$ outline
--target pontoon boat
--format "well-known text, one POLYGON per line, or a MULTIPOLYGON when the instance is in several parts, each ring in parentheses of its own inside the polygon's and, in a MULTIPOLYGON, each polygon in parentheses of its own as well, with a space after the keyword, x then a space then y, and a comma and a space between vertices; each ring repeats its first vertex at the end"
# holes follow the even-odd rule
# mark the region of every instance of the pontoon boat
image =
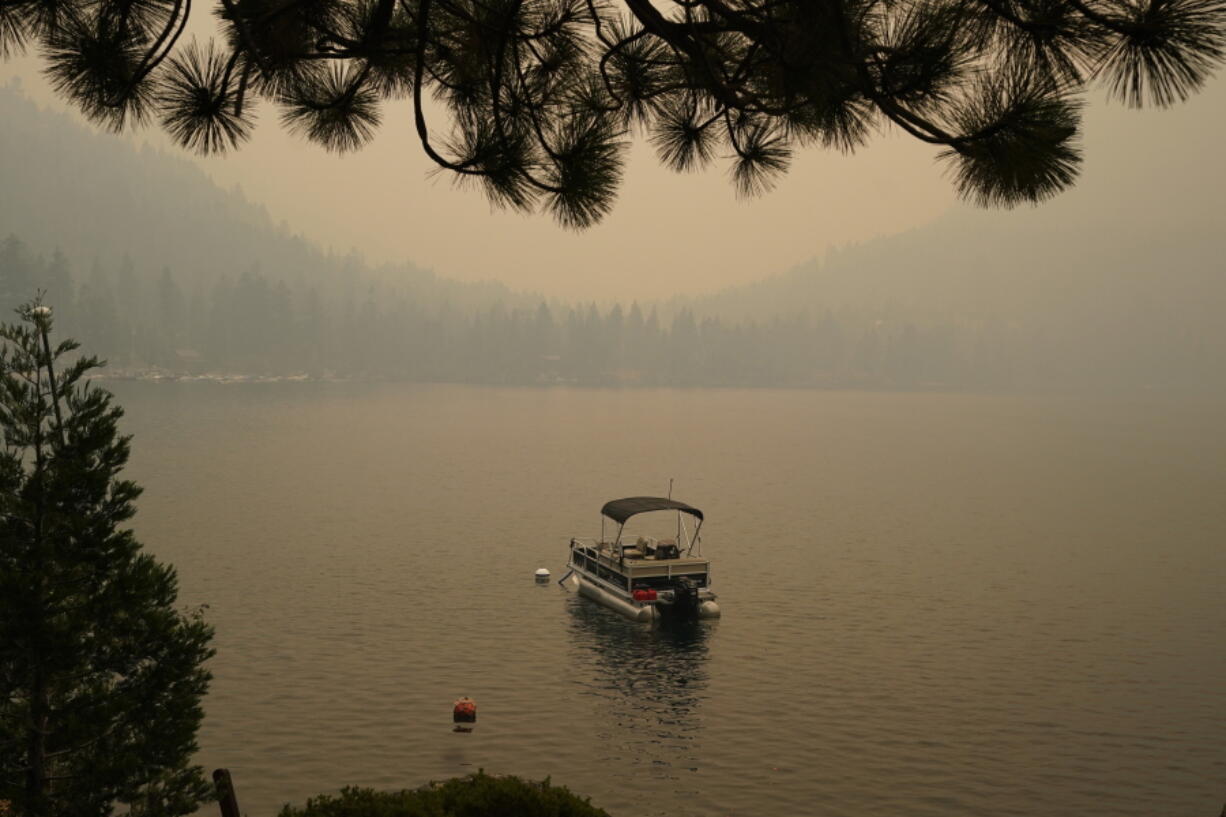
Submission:
POLYGON ((635 621, 650 621, 657 618, 709 618, 721 615, 711 585, 710 561, 701 556, 699 533, 704 518, 701 510, 670 498, 648 497, 630 497, 607 502, 601 510, 602 531, 600 539, 571 539, 568 567, 571 571, 558 583, 592 599, 635 621), (626 523, 632 516, 653 511, 675 511, 677 515, 677 538, 636 537, 632 543, 623 536, 626 523), (618 525, 616 536, 609 542, 605 535, 605 518, 618 525), (691 535, 685 523, 685 515, 693 517, 694 529, 691 535))

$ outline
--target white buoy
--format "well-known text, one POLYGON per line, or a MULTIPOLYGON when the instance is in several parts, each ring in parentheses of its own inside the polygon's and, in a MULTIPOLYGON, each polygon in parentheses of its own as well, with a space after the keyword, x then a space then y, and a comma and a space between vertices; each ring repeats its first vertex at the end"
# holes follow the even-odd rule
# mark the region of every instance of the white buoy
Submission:
POLYGON ((535 580, 538 582, 548 582, 551 575, 549 570, 543 567, 536 570, 534 574, 535 580))

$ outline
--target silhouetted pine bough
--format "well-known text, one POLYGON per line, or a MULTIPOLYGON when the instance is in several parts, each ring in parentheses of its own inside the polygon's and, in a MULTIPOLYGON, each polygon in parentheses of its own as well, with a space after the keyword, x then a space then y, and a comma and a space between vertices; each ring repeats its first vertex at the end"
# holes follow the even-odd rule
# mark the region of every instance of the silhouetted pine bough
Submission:
POLYGON ((608 813, 562 787, 551 785, 549 780, 537 783, 512 776, 493 776, 479 773, 411 790, 380 792, 369 789, 345 788, 337 795, 321 795, 311 799, 301 808, 286 805, 278 817, 467 817, 471 815, 515 815, 519 817, 608 817, 608 813))
POLYGON ((217 0, 221 42, 177 47, 191 9, 190 0, 0 0, 0 55, 38 47, 54 86, 93 119, 113 128, 156 118, 181 145, 206 154, 234 147, 250 136, 258 98, 279 107, 282 124, 333 151, 357 149, 375 134, 384 102, 411 104, 422 151, 441 167, 480 187, 500 207, 548 210, 563 226, 585 228, 606 214, 615 198, 630 132, 646 133, 665 165, 684 172, 726 156, 736 190, 752 196, 770 188, 798 148, 814 144, 850 152, 880 128, 893 126, 939 149, 962 196, 986 205, 1038 202, 1069 186, 1078 175, 1080 94, 1094 82, 1130 105, 1171 105, 1197 89, 1226 56, 1226 0, 406 0, 217 0))

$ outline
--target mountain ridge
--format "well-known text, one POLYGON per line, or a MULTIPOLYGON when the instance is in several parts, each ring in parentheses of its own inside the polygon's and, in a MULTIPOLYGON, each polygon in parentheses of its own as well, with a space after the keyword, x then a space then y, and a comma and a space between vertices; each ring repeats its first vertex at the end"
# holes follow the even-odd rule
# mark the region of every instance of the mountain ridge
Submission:
POLYGON ((101 262, 114 265, 130 259, 140 274, 153 275, 166 266, 195 286, 206 287, 219 277, 256 267, 277 278, 299 279, 324 290, 334 286, 339 275, 359 273, 363 279, 393 281, 465 306, 485 306, 496 300, 517 299, 517 294, 497 281, 464 282, 445 278, 407 261, 397 264, 368 265, 354 249, 342 254, 323 249, 282 222, 276 224, 264 206, 248 199, 240 188, 223 189, 190 160, 85 127, 66 114, 42 108, 23 94, 17 80, 0 89, 0 189, 19 193, 0 197, 0 238, 14 234, 39 253, 59 251, 79 265, 101 262))

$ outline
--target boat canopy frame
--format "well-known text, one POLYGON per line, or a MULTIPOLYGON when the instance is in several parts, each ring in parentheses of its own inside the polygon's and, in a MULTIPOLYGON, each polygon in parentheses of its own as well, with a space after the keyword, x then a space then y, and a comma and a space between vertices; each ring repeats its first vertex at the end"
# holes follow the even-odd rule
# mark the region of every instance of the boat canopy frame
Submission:
POLYGON ((654 511, 673 510, 678 511, 679 532, 685 528, 680 522, 680 513, 688 514, 698 519, 687 549, 687 555, 692 551, 699 537, 699 533, 705 517, 701 510, 682 502, 663 497, 638 496, 611 500, 601 508, 602 524, 601 540, 604 540, 604 519, 608 518, 619 525, 613 545, 620 544, 625 524, 633 516, 654 511))
POLYGON ((632 516, 647 512, 662 510, 675 510, 695 516, 699 521, 703 520, 704 516, 702 511, 687 504, 669 498, 640 496, 623 498, 609 501, 601 509, 601 514, 620 524, 624 524, 632 516))

